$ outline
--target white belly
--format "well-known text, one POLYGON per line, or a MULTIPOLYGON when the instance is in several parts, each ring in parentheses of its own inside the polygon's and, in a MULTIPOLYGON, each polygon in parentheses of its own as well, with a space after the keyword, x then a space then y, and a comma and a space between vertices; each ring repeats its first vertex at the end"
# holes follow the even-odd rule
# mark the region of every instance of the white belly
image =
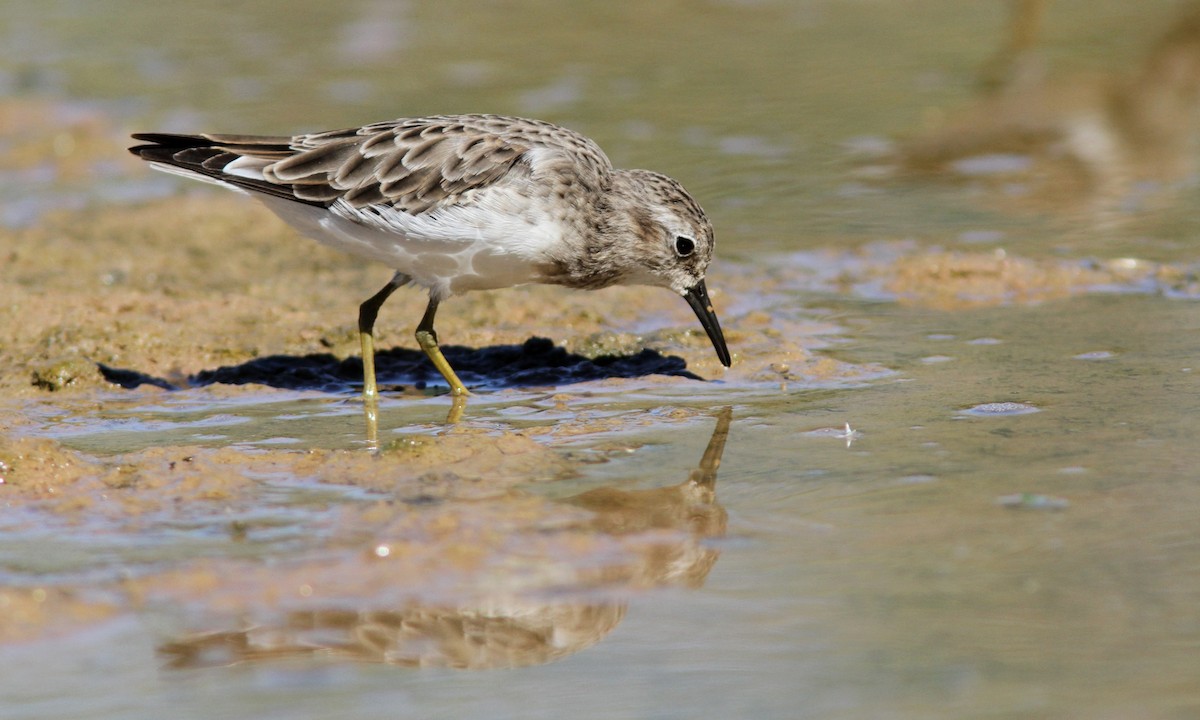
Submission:
POLYGON ((532 282, 537 279, 536 267, 548 261, 553 246, 562 242, 561 227, 544 212, 527 204, 519 208, 505 208, 499 203, 478 203, 414 216, 390 208, 368 214, 339 203, 328 209, 262 195, 259 199, 294 228, 330 247, 383 263, 411 278, 413 282, 429 289, 432 296, 439 300, 468 291, 501 288, 532 282))

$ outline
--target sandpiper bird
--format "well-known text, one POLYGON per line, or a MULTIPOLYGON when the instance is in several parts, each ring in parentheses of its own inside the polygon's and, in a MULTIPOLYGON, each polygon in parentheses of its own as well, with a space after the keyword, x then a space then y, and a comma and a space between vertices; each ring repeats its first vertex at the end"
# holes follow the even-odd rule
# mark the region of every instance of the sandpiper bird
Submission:
POLYGON ((396 289, 411 282, 429 290, 429 303, 416 331, 416 341, 448 383, 451 395, 462 396, 469 392, 440 352, 433 324, 440 303, 455 294, 536 282, 592 290, 618 284, 658 285, 680 294, 693 308, 725 367, 732 361, 706 289, 705 274, 713 253, 714 233, 706 214, 677 181, 652 171, 615 169, 595 142, 571 130, 537 120, 489 115, 457 115, 398 119, 355 128, 286 137, 224 134, 134 134, 141 143, 129 150, 156 168, 251 194, 299 231, 329 246, 387 264, 396 271, 389 283, 360 305, 359 328, 364 372, 363 395, 370 404, 376 397, 373 328, 380 307, 396 289))

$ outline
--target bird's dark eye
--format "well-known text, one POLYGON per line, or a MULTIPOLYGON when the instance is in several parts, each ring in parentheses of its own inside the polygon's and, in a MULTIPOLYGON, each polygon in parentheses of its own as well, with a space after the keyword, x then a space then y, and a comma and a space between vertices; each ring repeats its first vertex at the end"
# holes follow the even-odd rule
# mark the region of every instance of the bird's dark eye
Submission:
POLYGON ((678 256, 682 257, 686 257, 692 254, 695 249, 695 243, 693 239, 685 236, 678 236, 675 240, 675 250, 678 256))

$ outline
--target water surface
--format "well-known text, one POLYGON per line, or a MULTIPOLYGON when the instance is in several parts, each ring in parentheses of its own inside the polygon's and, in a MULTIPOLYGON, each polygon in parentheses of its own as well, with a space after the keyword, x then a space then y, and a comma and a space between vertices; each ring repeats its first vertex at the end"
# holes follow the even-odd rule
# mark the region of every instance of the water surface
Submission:
MULTIPOLYGON (((986 89, 987 62, 1006 41, 1008 4, 819 2, 609 4, 411 2, 139 4, 10 1, 0 33, 0 109, 11 129, 0 149, 7 260, 0 291, 23 320, 6 331, 6 420, 0 427, 9 499, 0 537, 0 600, 11 619, 0 634, 0 713, 9 718, 294 717, 554 718, 835 717, 1190 717, 1200 712, 1200 565, 1196 371, 1195 112, 1200 76, 1186 3, 1066 0, 1048 5, 1021 74, 997 94, 986 89), (402 115, 469 111, 525 114, 563 123, 595 137, 619 166, 651 167, 677 176, 706 207, 718 231, 718 258, 708 279, 738 362, 722 373, 684 307, 655 294, 503 292, 448 302, 438 323, 444 340, 484 349, 546 335, 577 353, 658 351, 712 382, 632 372, 580 382, 507 384, 485 373, 461 424, 445 425, 449 404, 398 373, 381 407, 383 454, 366 453, 353 382, 322 388, 194 383, 195 374, 278 354, 292 367, 334 368, 353 353, 353 310, 388 274, 320 254, 236 200, 149 174, 121 153, 130 130, 289 132, 347 126, 402 115), (94 361, 162 380, 179 391, 105 384, 94 361), (1127 88, 1154 89, 1160 60, 1178 73, 1170 107, 1127 88), (60 393, 29 386, 34 377, 81 377, 60 393), (1036 133, 1015 132, 1009 116, 1039 119, 1036 133)), ((386 346, 405 347, 421 300, 398 294, 385 310, 386 346)))

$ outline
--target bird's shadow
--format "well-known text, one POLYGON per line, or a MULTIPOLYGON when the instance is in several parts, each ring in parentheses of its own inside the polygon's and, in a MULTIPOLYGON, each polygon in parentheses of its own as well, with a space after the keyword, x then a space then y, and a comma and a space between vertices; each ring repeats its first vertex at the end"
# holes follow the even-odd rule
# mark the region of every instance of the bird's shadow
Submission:
MULTIPOLYGON (((634 378, 657 374, 702 379, 687 369, 684 359, 645 349, 634 355, 614 355, 591 358, 568 352, 547 338, 533 337, 519 345, 500 345, 482 348, 446 345, 441 348, 447 360, 469 387, 481 389, 551 386, 614 378, 634 378)), ((344 392, 361 388, 362 364, 358 356, 340 360, 331 354, 312 354, 304 356, 274 355, 254 359, 241 364, 202 371, 183 380, 174 382, 132 370, 99 365, 100 371, 108 381, 129 389, 145 384, 171 390, 215 384, 259 384, 281 389, 344 392)), ((421 350, 394 348, 376 353, 376 373, 382 386, 410 385, 422 390, 427 384, 444 382, 421 350)))

